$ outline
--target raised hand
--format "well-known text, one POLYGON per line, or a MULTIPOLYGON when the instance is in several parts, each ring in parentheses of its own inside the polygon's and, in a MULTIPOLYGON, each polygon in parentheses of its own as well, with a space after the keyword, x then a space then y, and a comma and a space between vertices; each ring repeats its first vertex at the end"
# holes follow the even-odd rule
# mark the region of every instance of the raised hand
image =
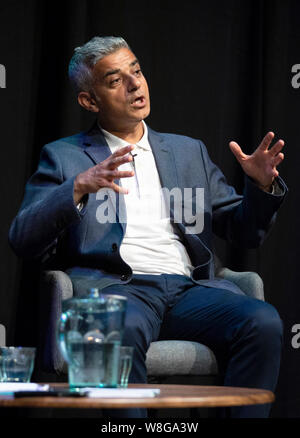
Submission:
POLYGON ((284 159, 284 155, 281 151, 284 145, 284 140, 278 140, 271 148, 270 146, 275 134, 272 132, 268 132, 256 150, 250 155, 245 154, 237 143, 232 140, 229 144, 230 148, 233 153, 242 167, 245 173, 257 183, 259 187, 266 191, 269 191, 274 180, 279 174, 277 167, 284 159))
POLYGON ((74 183, 74 192, 73 197, 76 204, 80 201, 83 196, 88 193, 95 193, 100 189, 104 187, 110 188, 117 192, 127 194, 128 190, 115 183, 114 180, 134 176, 134 171, 119 171, 118 166, 133 160, 133 159, 129 152, 134 149, 134 146, 130 145, 119 149, 103 161, 81 173, 76 176, 74 183))

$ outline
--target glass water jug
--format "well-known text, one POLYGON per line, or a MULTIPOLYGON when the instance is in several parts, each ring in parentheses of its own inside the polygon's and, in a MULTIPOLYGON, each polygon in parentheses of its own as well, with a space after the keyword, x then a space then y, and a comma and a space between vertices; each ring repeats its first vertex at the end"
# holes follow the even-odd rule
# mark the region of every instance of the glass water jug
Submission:
POLYGON ((98 289, 92 289, 89 295, 85 298, 72 298, 63 302, 63 311, 58 326, 58 341, 60 349, 64 358, 68 364, 68 372, 69 384, 71 388, 90 387, 116 387, 118 383, 119 361, 120 347, 122 340, 127 302, 127 298, 119 295, 112 295, 99 294, 98 289))

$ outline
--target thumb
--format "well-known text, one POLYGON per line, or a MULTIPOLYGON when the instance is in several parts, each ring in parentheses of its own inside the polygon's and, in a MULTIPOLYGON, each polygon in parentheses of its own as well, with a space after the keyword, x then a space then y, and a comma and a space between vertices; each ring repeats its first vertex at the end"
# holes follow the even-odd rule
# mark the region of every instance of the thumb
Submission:
POLYGON ((245 158, 245 154, 242 151, 240 147, 237 142, 231 141, 229 144, 229 146, 232 152, 235 156, 236 158, 239 162, 245 158))

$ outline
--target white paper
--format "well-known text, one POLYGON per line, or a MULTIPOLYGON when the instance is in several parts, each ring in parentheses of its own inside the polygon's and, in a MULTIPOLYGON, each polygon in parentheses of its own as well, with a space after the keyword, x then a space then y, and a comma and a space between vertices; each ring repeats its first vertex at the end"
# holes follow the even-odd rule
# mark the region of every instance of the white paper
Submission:
POLYGON ((36 383, 7 382, 0 382, 0 394, 11 394, 18 391, 46 391, 49 389, 49 385, 38 384, 36 383))
POLYGON ((161 391, 158 389, 136 388, 138 389, 132 388, 84 388, 86 393, 87 397, 96 398, 140 398, 153 397, 157 396, 161 391))

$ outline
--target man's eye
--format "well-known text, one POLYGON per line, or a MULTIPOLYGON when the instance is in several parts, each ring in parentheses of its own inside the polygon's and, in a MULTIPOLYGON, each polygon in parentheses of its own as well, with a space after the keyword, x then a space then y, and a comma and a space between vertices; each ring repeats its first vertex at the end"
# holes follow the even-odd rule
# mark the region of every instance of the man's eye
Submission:
POLYGON ((117 79, 114 79, 110 81, 110 85, 116 85, 120 80, 120 78, 115 78, 117 79))
POLYGON ((137 69, 135 72, 136 75, 140 75, 142 73, 141 69, 137 69))

